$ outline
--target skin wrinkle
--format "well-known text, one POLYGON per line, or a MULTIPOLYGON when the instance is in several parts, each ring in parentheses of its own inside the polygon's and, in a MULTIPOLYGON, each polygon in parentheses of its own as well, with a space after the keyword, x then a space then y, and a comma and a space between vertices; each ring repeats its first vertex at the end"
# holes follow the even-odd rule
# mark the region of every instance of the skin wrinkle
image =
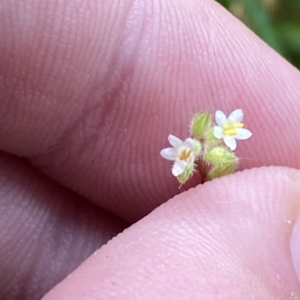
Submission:
MULTIPOLYGON (((111 136, 108 134, 110 127, 108 124, 114 124, 115 127, 119 127, 114 120, 115 120, 116 111, 121 111, 126 110, 126 102, 123 101, 124 105, 124 109, 120 109, 120 101, 116 102, 118 99, 118 94, 123 94, 122 89, 124 82, 123 80, 122 86, 119 87, 114 84, 114 91, 117 92, 110 93, 106 96, 104 102, 99 103, 95 104, 100 108, 99 110, 103 117, 95 117, 95 107, 90 108, 92 122, 99 122, 95 124, 94 123, 92 128, 87 128, 85 132, 89 132, 88 135, 92 135, 87 139, 87 133, 85 136, 85 142, 80 146, 81 150, 79 151, 83 151, 88 148, 89 144, 88 140, 90 140, 92 144, 98 144, 93 141, 97 141, 97 135, 99 135, 99 128, 102 128, 102 135, 108 138, 111 136), (111 110, 111 107, 116 107, 115 109, 111 110), (108 122, 107 120, 112 118, 112 120, 108 122), (97 128, 97 130, 91 129, 93 128, 97 128), (93 136, 90 132, 94 132, 93 136), (102 127, 101 123, 102 124, 106 127, 102 127), (94 121, 98 119, 100 121, 94 121)), ((52 152, 63 152, 64 144, 70 144, 64 137, 60 139, 64 142, 62 143, 58 142, 57 145, 61 145, 50 150, 46 153, 47 157, 52 152)), ((44 154, 43 156, 40 156, 31 160, 43 170, 45 166, 47 167, 48 163, 45 164, 44 154), (43 161, 43 167, 39 164, 39 160, 43 161)), ((76 123, 75 126, 69 130, 71 131, 65 133, 64 136, 74 136, 75 129, 78 125, 76 123)), ((130 69, 126 75, 126 68, 123 67, 122 73, 123 73, 122 79, 126 78, 131 73, 130 69)), ((79 120, 79 126, 86 121, 85 120, 89 117, 82 116, 80 122, 79 120)), ((60 160, 64 162, 66 157, 61 157, 63 158, 59 159, 57 165, 61 165, 60 160)), ((72 170, 67 165, 67 169, 69 169, 69 173, 72 174, 72 170)), ((53 160, 49 158, 49 164, 53 162, 53 160)), ((130 53, 130 56, 134 57, 134 53, 130 53)), ((83 156, 78 153, 77 154, 78 157, 83 156)), ((104 167, 102 173, 106 173, 104 167)), ((118 119, 122 120, 119 114, 118 119)), ((119 63, 115 63, 116 67, 119 63)), ((126 84, 126 79, 125 80, 125 86, 126 84)), ((67 149, 67 154, 69 151, 67 149)), ((133 43, 131 47, 134 45, 133 43)), ((128 59, 125 60, 128 61, 128 59)), ((116 71, 115 72, 120 73, 116 71)), ((56 159, 57 162, 57 156, 56 159)))
MULTIPOLYGON (((45 152, 45 149, 56 143, 57 136, 61 136, 63 132, 63 128, 66 128, 71 125, 73 120, 79 117, 83 108, 83 104, 86 105, 78 96, 85 98, 86 95, 82 94, 82 90, 88 90, 92 87, 83 86, 78 80, 83 76, 79 77, 75 74, 83 74, 86 72, 82 72, 82 66, 89 66, 89 76, 93 75, 88 84, 93 83, 95 86, 95 79, 97 76, 98 86, 99 86, 100 75, 105 77, 105 67, 112 57, 111 53, 109 59, 105 53, 97 51, 97 56, 102 55, 101 73, 94 68, 91 68, 92 64, 88 52, 83 59, 80 49, 83 49, 82 40, 86 41, 91 40, 92 37, 84 31, 83 33, 83 39, 80 40, 72 33, 77 32, 77 26, 80 26, 81 22, 81 18, 76 18, 76 27, 71 24, 73 20, 64 19, 60 18, 61 10, 65 8, 62 2, 61 6, 56 7, 56 12, 48 8, 48 18, 52 15, 51 25, 53 22, 57 26, 36 26, 41 31, 34 31, 37 37, 36 42, 32 48, 28 41, 24 40, 23 51, 22 53, 31 54, 35 53, 38 54, 29 56, 36 59, 27 68, 26 72, 20 73, 22 78, 26 76, 26 85, 34 83, 33 90, 38 86, 43 86, 43 92, 46 97, 44 102, 36 102, 35 111, 31 110, 30 114, 34 113, 34 118, 28 118, 29 121, 33 120, 33 124, 27 124, 27 127, 33 126, 37 120, 37 113, 40 113, 38 109, 41 105, 45 106, 45 102, 53 105, 47 107, 47 116, 43 116, 43 121, 48 118, 48 123, 53 123, 60 128, 60 131, 51 131, 56 134, 56 136, 49 136, 49 133, 43 134, 46 128, 40 128, 40 131, 37 131, 36 135, 46 136, 47 145, 35 144, 38 149, 34 149, 36 153, 41 152, 45 152), (57 112, 64 112, 61 113, 64 117, 60 119, 61 125, 51 121, 54 114, 50 113, 50 111, 55 112, 57 119, 57 112), (76 109, 68 110, 67 114, 64 113, 68 105, 72 107, 71 101, 76 103, 76 109), (67 25, 63 27, 64 31, 59 28, 60 20, 64 20, 67 25), (55 95, 59 89, 59 98, 69 99, 69 102, 61 101, 55 96, 55 95), (50 79, 44 85, 46 75, 50 79), (79 61, 75 58, 79 56, 80 53, 81 57, 79 61), (72 52, 76 50, 76 52, 72 57, 72 52), (63 59, 65 63, 60 63, 63 59), (34 74, 34 78, 29 75, 34 74), (90 61, 85 64, 85 63, 88 59, 90 61), (37 44, 39 47, 34 48, 37 44), (82 88, 81 92, 78 87, 82 88), (77 93, 77 101, 75 96, 77 93), (49 145, 49 138, 51 142, 49 145), (38 69, 35 67, 40 66, 38 69), (31 70, 28 72, 29 67, 31 70), (51 86, 51 89, 47 88, 51 86)), ((24 56, 21 56, 19 51, 14 60, 14 67, 10 73, 14 72, 17 63, 21 63, 24 56)), ((24 113, 18 116, 14 115, 14 120, 15 119, 12 127, 16 127, 17 121, 26 122, 27 120, 23 118, 24 113)), ((37 91, 37 94, 29 93, 27 91, 27 100, 31 97, 37 98, 41 96, 41 91, 37 91)), ((19 103, 25 103, 20 101, 14 106, 18 109, 24 109, 24 112, 28 113, 28 105, 25 111, 25 106, 19 103)), ((22 155, 26 155, 24 152, 26 143, 22 143, 22 148, 17 147, 18 154, 23 151, 22 155)), ((110 38, 109 47, 116 42, 118 37, 110 38)), ((112 23, 112 27, 120 26, 123 17, 120 22, 112 23)), ((19 89, 17 88, 12 90, 14 94, 19 93, 19 89)), ((16 141, 12 141, 12 144, 8 147, 14 147, 16 141)), ((102 28, 103 31, 104 26, 93 26, 98 28, 102 28)), ((94 48, 99 48, 98 44, 94 44, 94 48)), ((39 23, 43 21, 38 18, 37 22, 39 23)), ((107 47, 107 49, 107 53, 112 52, 107 47)), ((96 18, 92 18, 89 20, 99 20, 96 18)), ((127 1, 124 6, 128 5, 129 1, 127 1)), ((17 36, 13 41, 18 41, 17 36)), ((47 7, 46 3, 42 11, 47 7)), ((28 36, 27 32, 22 36, 28 36)), ((16 100, 21 98, 19 97, 15 97, 16 100)), ((9 57, 11 57, 11 53, 9 51, 9 57)), ((25 136, 24 127, 22 129, 25 136)), ((33 155, 31 148, 31 153, 27 153, 33 155)), ((62 22, 60 26, 64 26, 62 22)), ((6 141, 9 141, 6 136, 6 141)), ((32 140, 35 137, 31 136, 32 140)), ((71 11, 67 9, 66 12, 71 11)), ((82 81, 86 84, 88 82, 82 81)), ((5 76, 9 78, 11 76, 5 76)), ((21 30, 24 31, 23 27, 21 30)))
MULTIPOLYGON (((113 86, 113 90, 109 91, 103 98, 102 102, 95 103, 94 107, 90 107, 88 111, 81 115, 81 118, 76 122, 74 122, 72 127, 67 131, 65 131, 64 135, 56 143, 56 145, 61 145, 65 139, 65 137, 72 136, 78 127, 80 128, 86 121, 86 119, 90 118, 92 122, 90 122, 92 126, 83 131, 83 134, 89 132, 85 137, 80 147, 76 150, 78 154, 72 155, 80 157, 85 150, 89 145, 93 145, 97 139, 98 131, 101 127, 105 132, 109 130, 108 124, 114 124, 116 127, 115 116, 117 110, 120 111, 116 104, 117 96, 118 92, 121 88, 114 83, 113 85, 106 80, 108 82, 104 86, 108 85, 113 86), (95 120, 99 120, 99 124, 92 124, 95 120), (100 117, 95 117, 95 115, 100 115, 100 117), (97 110, 101 113, 96 114, 97 110), (94 130, 93 127, 97 129, 98 130, 94 130), (94 134, 90 135, 92 131, 94 134), (89 134, 91 137, 87 138, 89 134)), ((94 98, 99 93, 95 87, 94 91, 92 90, 88 98, 94 98)), ((53 149, 49 148, 46 154, 57 151, 61 150, 59 146, 58 147, 54 146, 53 149)), ((127 75, 123 70, 122 72, 123 74, 122 79, 126 78, 130 72, 130 70, 127 75)), ((113 58, 112 63, 116 66, 110 68, 115 70, 117 64, 113 58)), ((119 115, 117 119, 122 119, 119 115)), ((66 158, 65 156, 62 160, 63 162, 66 158)), ((43 163, 44 167, 48 164, 43 163)), ((79 137, 80 139, 82 134, 81 133, 79 137)), ((119 73, 117 70, 115 73, 119 73)), ((80 145, 77 143, 78 147, 80 145)))
POLYGON ((38 299, 53 286, 59 282, 86 258, 115 234, 124 228, 125 224, 115 219, 110 217, 99 209, 87 206, 85 202, 38 174, 26 163, 22 160, 17 161, 7 155, 1 154, 0 159, 2 168, 0 178, 1 202, 2 212, 4 216, 10 211, 9 218, 1 218, 0 223, 0 260, 1 270, 0 274, 1 282, 0 299, 18 299, 22 294, 22 299, 38 299), (52 199, 48 204, 48 198, 52 199))
MULTIPOLYGON (((30 211, 34 210, 33 203, 28 203, 24 202, 23 204, 17 206, 17 202, 21 201, 21 198, 25 198, 29 196, 29 187, 26 186, 22 187, 26 189, 25 193, 21 197, 22 192, 22 188, 19 188, 19 190, 14 190, 12 184, 6 181, 4 181, 6 189, 8 184, 12 188, 4 193, 11 194, 12 199, 15 198, 15 195, 19 195, 18 197, 18 201, 14 201, 13 205, 15 209, 11 211, 15 213, 15 215, 11 214, 11 215, 8 221, 2 220, 5 225, 6 229, 6 234, 4 233, 2 227, 2 235, 7 236, 22 237, 14 247, 14 243, 8 244, 7 241, 3 240, 2 241, 6 247, 1 247, 3 253, 11 252, 11 248, 14 251, 19 252, 19 256, 15 257, 11 263, 7 259, 11 257, 11 253, 6 258, 5 264, 2 263, 2 274, 5 274, 6 282, 7 280, 8 284, 1 288, 2 294, 1 299, 8 299, 9 295, 13 295, 13 287, 21 276, 24 278, 28 278, 29 273, 33 270, 22 268, 25 260, 30 266, 30 261, 34 263, 34 259, 31 252, 33 245, 32 243, 24 242, 24 237, 26 240, 26 236, 23 236, 24 228, 32 226, 30 224, 35 217, 35 213, 31 214, 31 217, 25 217, 26 220, 23 224, 23 222, 12 224, 11 220, 15 219, 20 220, 24 219, 24 212, 26 216, 26 211, 30 211), (15 266, 14 265, 21 266, 18 269, 18 275, 12 277, 15 277, 15 281, 8 275, 12 274, 10 269, 5 273, 3 268, 7 265, 15 266), (16 216, 16 208, 19 208, 20 213, 16 216), (10 228, 7 228, 7 226, 10 222, 11 224, 10 228), (17 229, 15 225, 19 225, 17 229)), ((17 172, 22 174, 23 169, 19 167, 12 171, 17 172)), ((24 287, 17 292, 21 295, 25 289, 24 287)), ((25 280, 24 285, 25 286, 28 280, 25 280)), ((8 166, 6 163, 4 169, 8 166)), ((3 169, 3 161, 2 163, 2 171, 3 169)), ((2 198, 6 198, 4 194, 2 198)), ((41 215, 41 219, 45 216, 41 215)), ((37 223, 40 223, 37 218, 37 223)), ((13 204, 9 201, 11 206, 13 204)))

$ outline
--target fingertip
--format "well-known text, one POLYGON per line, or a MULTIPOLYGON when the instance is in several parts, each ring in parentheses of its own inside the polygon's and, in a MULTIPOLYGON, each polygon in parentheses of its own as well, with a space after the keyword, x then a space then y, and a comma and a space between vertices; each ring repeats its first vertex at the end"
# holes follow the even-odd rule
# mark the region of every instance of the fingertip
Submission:
POLYGON ((300 295, 300 287, 293 265, 289 248, 289 240, 292 229, 290 220, 294 221, 299 212, 299 171, 283 168, 263 168, 244 172, 218 179, 179 195, 158 208, 148 216, 114 239, 88 259, 73 275, 64 281, 46 296, 43 300, 66 299, 82 300, 87 298, 98 299, 212 299, 217 296, 223 299, 240 299, 245 297, 257 299, 290 299, 291 295, 295 296, 300 295))

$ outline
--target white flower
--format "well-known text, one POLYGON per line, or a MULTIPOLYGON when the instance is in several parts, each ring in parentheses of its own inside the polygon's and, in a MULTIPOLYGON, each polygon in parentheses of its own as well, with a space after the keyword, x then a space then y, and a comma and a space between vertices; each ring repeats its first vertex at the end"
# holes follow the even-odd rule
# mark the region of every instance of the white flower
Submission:
POLYGON ((224 143, 232 150, 236 149, 236 139, 241 140, 248 139, 252 135, 251 131, 243 128, 245 124, 241 123, 243 117, 243 113, 242 109, 237 109, 230 114, 227 119, 225 115, 221 110, 216 111, 215 115, 215 119, 218 126, 214 126, 214 136, 219 139, 223 139, 224 143))
POLYGON ((200 142, 196 141, 191 138, 188 138, 184 141, 178 138, 173 135, 168 135, 168 141, 173 147, 163 149, 160 153, 162 157, 168 160, 175 161, 175 162, 172 168, 172 174, 176 177, 180 175, 190 168, 194 169, 194 162, 196 157, 200 152, 200 142))

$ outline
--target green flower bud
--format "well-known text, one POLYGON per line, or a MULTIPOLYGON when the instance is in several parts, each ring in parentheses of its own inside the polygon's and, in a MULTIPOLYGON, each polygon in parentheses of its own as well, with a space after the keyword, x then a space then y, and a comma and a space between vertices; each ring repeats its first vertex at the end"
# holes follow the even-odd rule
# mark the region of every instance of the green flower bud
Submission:
POLYGON ((234 173, 235 172, 237 168, 237 163, 236 165, 222 166, 218 166, 214 167, 207 173, 206 180, 211 180, 217 178, 234 173))
POLYGON ((209 180, 233 173, 237 169, 238 165, 238 159, 234 153, 227 148, 222 146, 217 146, 206 152, 203 156, 204 161, 205 161, 212 166, 211 170, 208 172, 207 176, 207 180, 209 180))
POLYGON ((195 137, 200 137, 206 132, 209 127, 211 123, 211 114, 207 111, 203 111, 203 112, 196 114, 192 120, 191 127, 191 135, 195 137))
POLYGON ((237 162, 237 158, 233 152, 226 147, 222 146, 217 146, 213 148, 205 153, 204 156, 205 161, 213 165, 230 165, 237 162))

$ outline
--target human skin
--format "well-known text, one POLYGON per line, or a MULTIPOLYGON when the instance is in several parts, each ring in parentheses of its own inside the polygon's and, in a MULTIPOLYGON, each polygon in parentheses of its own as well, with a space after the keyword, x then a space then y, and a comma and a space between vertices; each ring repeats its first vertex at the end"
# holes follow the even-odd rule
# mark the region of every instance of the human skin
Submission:
POLYGON ((215 2, 206 0, 148 1, 15 1, 2 1, 0 8, 0 146, 2 150, 0 176, 0 299, 39 299, 61 280, 43 299, 47 300, 116 299, 295 299, 300 296, 300 288, 295 267, 300 236, 298 219, 300 204, 300 151, 299 119, 300 99, 300 76, 298 71, 272 50, 215 2), (227 113, 241 107, 245 113, 245 126, 254 133, 249 140, 239 141, 236 153, 241 159, 240 170, 246 170, 199 186, 197 177, 183 189, 178 189, 178 184, 170 171, 170 163, 159 156, 160 150, 168 146, 167 137, 170 132, 183 139, 187 137, 188 125, 193 114, 203 109, 220 109, 227 113), (100 247, 119 232, 123 232, 104 246, 100 247), (290 245, 291 234, 294 257, 293 263, 290 245))

